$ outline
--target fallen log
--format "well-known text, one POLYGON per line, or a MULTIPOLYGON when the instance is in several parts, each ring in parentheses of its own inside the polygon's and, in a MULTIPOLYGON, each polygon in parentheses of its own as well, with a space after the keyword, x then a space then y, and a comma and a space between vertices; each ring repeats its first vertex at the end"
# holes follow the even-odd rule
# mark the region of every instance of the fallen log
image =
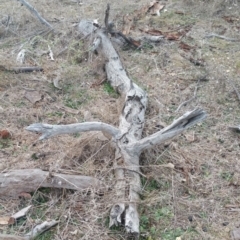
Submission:
POLYGON ((10 235, 6 234, 0 234, 0 239, 3 240, 32 240, 34 239, 42 233, 46 231, 50 228, 54 226, 59 222, 54 220, 49 222, 46 221, 36 226, 28 233, 23 236, 10 235))
POLYGON ((72 175, 63 174, 57 173, 50 173, 46 171, 43 171, 39 169, 23 169, 19 170, 12 170, 5 173, 0 173, 0 198, 12 197, 13 198, 18 198, 21 193, 25 193, 35 192, 38 188, 43 187, 59 188, 63 188, 75 190, 82 190, 80 191, 91 189, 97 189, 99 190, 102 186, 100 181, 93 177, 86 176, 72 175))
MULTIPOLYGON (((176 120, 169 126, 154 134, 142 139, 142 133, 145 121, 145 114, 148 100, 146 92, 133 82, 128 76, 121 62, 118 54, 115 50, 108 36, 108 28, 110 27, 112 32, 112 24, 108 24, 109 5, 108 6, 105 19, 105 28, 101 28, 91 21, 83 20, 79 23, 79 31, 86 38, 89 36, 95 38, 92 50, 101 52, 106 60, 105 68, 108 80, 111 85, 125 100, 119 122, 119 128, 108 125, 107 128, 111 136, 116 149, 114 162, 115 176, 117 182, 115 186, 116 196, 116 202, 110 212, 110 226, 124 224, 126 231, 138 237, 139 235, 139 217, 137 207, 140 201, 139 194, 140 196, 142 188, 140 178, 139 156, 145 149, 153 147, 180 134, 190 127, 201 121, 206 117, 206 113, 202 110, 198 108, 185 114, 176 120)), ((63 130, 69 125, 64 126, 40 124, 32 124, 26 129, 35 132, 40 132, 43 134, 40 138, 41 140, 63 133, 69 133, 63 130)), ((104 132, 106 131, 104 123, 98 123, 97 127, 88 122, 88 128, 81 128, 75 129, 75 132, 90 131, 98 130, 104 132)))

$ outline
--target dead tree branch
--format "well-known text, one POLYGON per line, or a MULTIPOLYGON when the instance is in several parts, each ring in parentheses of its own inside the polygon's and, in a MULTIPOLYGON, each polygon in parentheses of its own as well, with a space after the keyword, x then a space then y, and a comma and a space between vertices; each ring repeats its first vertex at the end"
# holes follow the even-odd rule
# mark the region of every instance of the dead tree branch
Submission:
POLYGON ((202 110, 200 109, 196 109, 192 111, 184 114, 184 115, 177 119, 169 126, 156 133, 142 139, 133 144, 132 147, 134 149, 141 153, 142 151, 146 149, 151 148, 156 145, 160 144, 180 134, 187 129, 192 126, 201 121, 206 117, 206 113, 202 110))
POLYGON ((51 29, 53 29, 52 25, 50 24, 42 17, 41 16, 36 9, 32 6, 25 0, 17 0, 19 1, 25 6, 27 7, 30 12, 38 18, 41 23, 47 26, 51 29))
POLYGON ((94 188, 99 189, 103 186, 99 180, 93 177, 86 176, 72 175, 63 174, 57 173, 50 173, 46 171, 43 171, 39 169, 22 169, 20 170, 12 170, 5 173, 0 173, 0 198, 7 197, 18 198, 22 192, 32 192, 36 191, 40 187, 46 187, 63 188, 77 190, 85 190, 90 188, 94 188))
POLYGON ((213 33, 205 35, 204 39, 205 38, 217 38, 222 39, 226 41, 229 41, 236 42, 240 41, 240 39, 231 38, 223 36, 224 35, 220 35, 213 33))
MULTIPOLYGON (((148 100, 146 92, 133 82, 128 76, 123 66, 119 56, 112 44, 107 34, 105 29, 96 28, 93 22, 82 20, 79 24, 79 31, 83 34, 85 38, 89 36, 94 37, 91 39, 98 39, 94 49, 99 46, 98 52, 101 51, 106 60, 105 70, 107 74, 107 78, 111 85, 125 100, 119 120, 119 126, 118 128, 102 123, 83 123, 67 125, 63 125, 33 124, 27 128, 27 130, 44 133, 40 139, 43 139, 60 134, 73 133, 92 130, 105 131, 113 137, 114 143, 116 149, 114 162, 113 166, 115 170, 116 183, 115 186, 115 196, 116 202, 110 212, 110 226, 123 224, 122 219, 124 219, 125 228, 128 233, 133 233, 137 238, 139 235, 139 217, 137 207, 140 200, 139 196, 142 190, 140 176, 139 156, 142 151, 147 148, 154 147, 154 145, 159 144, 179 134, 188 128, 201 121, 206 117, 206 113, 199 108, 185 114, 176 120, 168 127, 148 137, 141 139, 145 120, 145 114, 148 100)), ((109 5, 105 17, 105 25, 109 26, 108 22, 109 14, 109 5)))
POLYGON ((36 123, 31 125, 26 128, 26 130, 34 132, 43 133, 43 135, 38 139, 41 140, 46 139, 57 135, 64 134, 70 134, 89 131, 100 131, 105 132, 109 134, 114 138, 118 138, 117 137, 120 133, 120 131, 116 128, 108 124, 103 123, 99 122, 87 122, 85 123, 78 123, 66 125, 53 125, 40 123, 36 123))
POLYGON ((42 233, 46 231, 57 224, 59 222, 57 221, 53 220, 49 222, 46 221, 34 227, 29 233, 22 237, 14 235, 2 234, 0 234, 0 239, 3 240, 32 240, 34 239, 42 233))

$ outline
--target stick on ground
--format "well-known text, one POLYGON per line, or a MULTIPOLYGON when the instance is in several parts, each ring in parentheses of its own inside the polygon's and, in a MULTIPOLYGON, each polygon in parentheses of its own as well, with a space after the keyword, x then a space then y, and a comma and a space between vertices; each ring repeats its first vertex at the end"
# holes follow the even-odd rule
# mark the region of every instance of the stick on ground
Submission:
POLYGON ((25 0, 17 0, 19 1, 25 6, 27 7, 30 12, 38 18, 41 23, 47 26, 51 29, 53 29, 52 25, 49 23, 42 17, 41 16, 36 9, 32 6, 25 0))

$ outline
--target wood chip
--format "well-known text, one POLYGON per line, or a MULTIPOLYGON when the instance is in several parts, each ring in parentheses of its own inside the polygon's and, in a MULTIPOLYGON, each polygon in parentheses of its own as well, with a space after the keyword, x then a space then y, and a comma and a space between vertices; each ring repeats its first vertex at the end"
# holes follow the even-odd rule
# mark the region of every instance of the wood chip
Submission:
POLYGON ((19 211, 13 215, 11 217, 15 219, 21 218, 21 217, 25 216, 27 212, 28 212, 31 207, 31 205, 29 206, 24 208, 19 211))
POLYGON ((58 89, 62 89, 59 85, 59 81, 61 80, 60 75, 59 73, 56 78, 53 79, 53 85, 58 89))
POLYGON ((42 95, 37 91, 33 90, 35 91, 26 91, 24 97, 30 101, 30 102, 34 104, 42 99, 42 95))
POLYGON ((9 221, 11 217, 9 216, 2 216, 4 217, 0 217, 0 225, 8 225, 9 221))

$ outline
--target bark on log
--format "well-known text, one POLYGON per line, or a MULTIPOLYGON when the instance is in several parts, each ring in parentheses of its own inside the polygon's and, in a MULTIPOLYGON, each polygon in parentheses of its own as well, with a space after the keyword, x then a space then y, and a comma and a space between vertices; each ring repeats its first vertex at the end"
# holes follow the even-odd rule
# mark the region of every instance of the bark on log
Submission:
POLYGON ((99 189, 103 186, 100 181, 93 177, 86 176, 72 175, 53 173, 50 174, 49 172, 38 169, 24 169, 20 170, 12 170, 6 173, 0 173, 0 198, 9 197, 18 198, 20 193, 25 192, 32 192, 36 191, 40 187, 46 187, 63 188, 77 190, 85 190, 93 188, 95 189, 99 189))

